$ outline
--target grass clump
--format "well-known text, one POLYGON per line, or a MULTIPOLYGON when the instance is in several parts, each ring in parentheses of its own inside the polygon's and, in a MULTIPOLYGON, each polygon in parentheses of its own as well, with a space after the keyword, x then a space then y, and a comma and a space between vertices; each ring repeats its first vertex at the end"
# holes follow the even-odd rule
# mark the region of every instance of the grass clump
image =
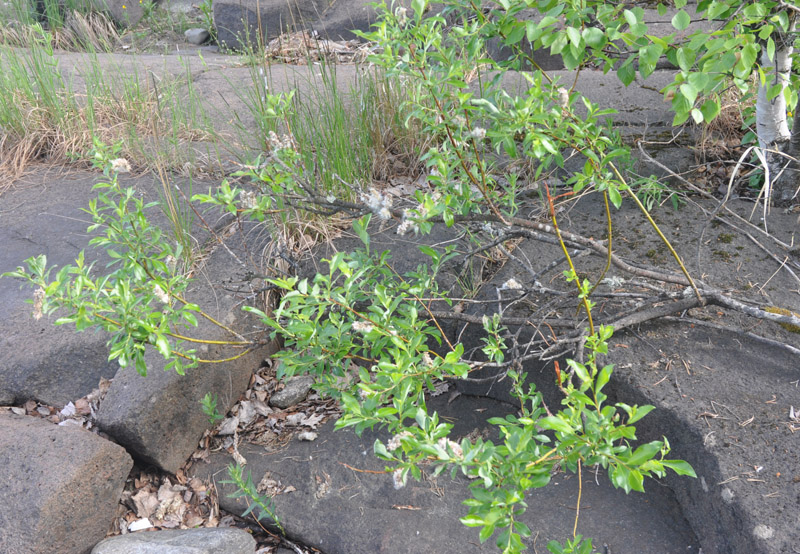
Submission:
POLYGON ((337 81, 336 65, 325 63, 314 66, 320 70, 318 75, 310 74, 306 93, 271 94, 270 64, 251 65, 251 86, 240 96, 254 120, 257 131, 254 137, 248 128, 239 120, 241 142, 252 152, 272 151, 276 136, 284 136, 299 154, 304 177, 313 180, 323 193, 351 199, 361 193, 362 184, 387 181, 390 177, 419 175, 423 168, 421 158, 430 141, 414 123, 406 124, 403 108, 412 92, 398 80, 387 76, 384 72, 356 68, 357 78, 350 90, 344 90, 337 81))

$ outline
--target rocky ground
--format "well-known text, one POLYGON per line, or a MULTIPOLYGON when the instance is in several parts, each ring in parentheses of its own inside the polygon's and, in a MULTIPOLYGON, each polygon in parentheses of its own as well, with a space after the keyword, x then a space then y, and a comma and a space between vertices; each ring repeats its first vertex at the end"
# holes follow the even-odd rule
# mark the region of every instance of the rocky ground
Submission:
MULTIPOLYGON (((153 355, 147 379, 106 361, 105 336, 52 326, 53 318, 31 319, 30 292, 6 277, 0 284, 0 495, 8 500, 0 509, 0 551, 10 552, 88 552, 107 535, 150 544, 151 551, 164 553, 166 544, 223 552, 316 552, 335 553, 495 551, 491 542, 479 545, 476 533, 458 523, 467 489, 461 480, 427 478, 397 492, 371 451, 375 435, 331 430, 338 408, 308 388, 309 383, 278 383, 270 356, 281 346, 274 342, 226 367, 202 367, 183 376, 161 370, 164 361, 153 355), (227 481, 227 466, 243 462, 258 491, 270 495, 285 538, 273 524, 237 517, 251 507, 227 481), (224 419, 213 428, 198 403, 207 392, 216 393, 224 419)), ((614 336, 610 359, 617 367, 610 394, 619 401, 655 404, 657 409, 640 423, 642 441, 668 436, 675 456, 691 462, 699 476, 646 483, 647 495, 626 495, 612 488, 604 475, 584 474, 580 532, 595 539, 601 553, 705 552, 779 553, 800 551, 800 492, 798 351, 765 343, 758 335, 800 349, 797 333, 723 307, 694 307, 654 322, 629 325, 614 336)), ((737 296, 800 311, 795 263, 780 245, 793 244, 798 216, 790 211, 774 209, 768 218, 772 239, 722 211, 726 223, 710 219, 719 201, 694 195, 677 211, 668 203, 654 210, 655 218, 702 281, 737 296)), ((45 253, 51 263, 68 264, 88 242, 85 208, 101 175, 81 168, 35 165, 0 197, 0 271, 12 270, 28 256, 45 253)), ((249 74, 239 59, 168 36, 154 41, 132 40, 124 50, 141 52, 138 58, 116 53, 103 58, 118 68, 142 67, 181 74, 188 62, 202 95, 212 103, 219 128, 230 124, 232 111, 247 112, 231 90, 249 74)), ((229 256, 267 246, 233 240, 230 250, 214 248, 189 294, 219 320, 252 333, 258 326, 238 309, 252 292, 242 270, 229 256)), ((655 143, 671 134, 670 117, 657 92, 638 88, 623 89, 613 78, 586 71, 577 87, 595 101, 621 110, 615 122, 631 139, 645 135, 655 143)), ((452 383, 430 402, 454 422, 459 437, 489 434, 487 418, 515 411, 502 384, 452 383)), ((526 522, 534 531, 530 551, 543 551, 548 540, 570 536, 577 493, 576 475, 558 473, 548 488, 530 495, 526 522)), ((717 192, 731 173, 725 160, 736 156, 736 142, 718 141, 719 158, 703 158, 689 143, 645 146, 661 164, 706 191, 717 192)), ((511 257, 493 259, 481 270, 478 297, 493 298, 508 279, 524 281, 530 269, 544 272, 559 255, 553 246, 531 241, 518 244, 511 257)), ((614 217, 619 255, 671 268, 671 259, 636 210, 626 204, 614 217)), ((582 200, 560 214, 565 229, 587 236, 601 236, 605 228, 600 203, 582 200)), ((401 273, 422 261, 413 239, 397 237, 389 227, 375 237, 373 247, 390 249, 401 273)), ((551 404, 559 403, 551 364, 530 364, 526 369, 551 404)), ((331 249, 355 248, 357 240, 344 231, 334 244, 321 245, 298 266, 309 273, 331 249)), ((302 85, 314 68, 276 66, 276 86, 302 85)), ((159 183, 152 175, 124 176, 147 199, 157 199, 159 183)), ((388 183, 400 205, 413 193, 413 180, 388 183)), ((753 203, 736 197, 727 204, 733 214, 747 218, 753 203)), ((476 340, 470 325, 455 318, 451 332, 466 341, 476 340)), ((588 275, 599 274, 603 260, 589 255, 578 262, 588 275)), ((275 56, 289 58, 301 35, 275 45, 275 56)), ((533 222, 542 216, 542 208, 532 196, 522 210, 533 222)), ((62 68, 81 66, 81 54, 59 53, 62 68)), ((529 317, 542 298, 518 305, 514 315, 529 317)), ((454 237, 439 229, 427 241, 435 246, 454 237)), ((351 66, 337 72, 343 87, 356 76, 351 66)), ((548 274, 548 286, 561 290, 560 268, 548 274)), ((126 546, 99 544, 92 552, 120 552, 126 546)), ((642 161, 636 170, 664 174, 663 168, 642 161)), ((193 180, 194 191, 216 186, 217 180, 193 180)), ((664 71, 648 83, 656 88, 672 78, 664 71)), ((616 309, 609 300, 597 313, 613 317, 616 309)), ((258 229, 246 229, 245 237, 259 236, 258 229)), ((175 176, 176 183, 188 188, 188 180, 175 176)), ((210 328, 205 338, 220 338, 210 328)))

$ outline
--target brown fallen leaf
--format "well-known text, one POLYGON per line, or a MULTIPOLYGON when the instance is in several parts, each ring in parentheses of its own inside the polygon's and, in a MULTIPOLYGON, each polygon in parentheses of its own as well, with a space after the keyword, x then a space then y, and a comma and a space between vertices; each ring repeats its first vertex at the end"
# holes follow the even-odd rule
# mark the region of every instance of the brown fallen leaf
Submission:
POLYGON ((91 414, 91 409, 89 403, 86 398, 82 398, 75 401, 74 405, 77 413, 85 416, 91 414))
POLYGON ((132 496, 132 499, 136 508, 136 513, 139 518, 149 518, 158 508, 160 504, 156 494, 148 491, 147 489, 142 489, 132 496))

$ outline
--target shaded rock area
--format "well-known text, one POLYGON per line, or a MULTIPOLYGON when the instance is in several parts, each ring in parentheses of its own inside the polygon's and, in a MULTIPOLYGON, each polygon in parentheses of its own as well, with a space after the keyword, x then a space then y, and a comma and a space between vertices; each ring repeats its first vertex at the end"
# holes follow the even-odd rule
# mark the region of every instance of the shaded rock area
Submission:
POLYGON ((671 477, 666 481, 675 492, 687 517, 702 529, 704 552, 714 553, 741 552, 792 552, 800 542, 800 474, 797 469, 797 438, 791 428, 790 407, 800 403, 796 357, 760 342, 731 333, 678 323, 646 325, 634 332, 620 334, 618 343, 608 356, 617 364, 616 393, 621 400, 655 403, 659 408, 641 422, 641 439, 650 441, 666 433, 674 448, 675 456, 690 461, 698 474, 696 481, 671 477))
MULTIPOLYGON (((89 0, 86 2, 68 2, 65 0, 58 0, 57 5, 63 17, 67 13, 71 6, 75 5, 81 8, 88 6, 92 11, 101 12, 107 14, 113 22, 122 28, 128 28, 136 26, 140 21, 144 14, 144 10, 143 1, 149 2, 150 0, 89 0)), ((31 11, 38 18, 45 22, 47 18, 46 6, 49 5, 43 1, 38 1, 34 2, 25 2, 31 6, 31 11)))
MULTIPOLYGON (((332 421, 319 428, 320 438, 312 442, 294 440, 281 452, 266 452, 255 444, 238 447, 256 484, 265 478, 279 483, 279 489, 297 489, 273 497, 274 511, 289 537, 329 554, 432 553, 497 552, 493 539, 479 545, 477 530, 465 527, 457 520, 468 512, 462 502, 469 497, 467 479, 446 474, 416 482, 410 479, 405 487, 395 490, 392 477, 372 452, 374 439, 389 440, 387 435, 367 431, 359 438, 351 430, 333 431, 332 421)), ((583 473, 583 513, 596 514, 581 518, 579 532, 597 539, 595 544, 608 544, 614 554, 681 552, 697 552, 698 542, 668 489, 651 484, 646 495, 624 493, 612 488, 603 472, 598 475, 583 473), (620 537, 620 529, 624 529, 625 539, 620 537)), ((532 528, 534 536, 529 545, 542 551, 549 540, 571 537, 578 491, 576 475, 557 473, 549 485, 528 495, 526 501, 530 508, 521 519, 532 528)), ((510 412, 511 406, 490 399, 460 396, 451 402, 443 395, 431 400, 430 407, 455 426, 455 436, 489 436, 491 426, 485 420, 510 412)), ((220 489, 220 506, 234 513, 243 513, 248 504, 240 498, 228 498, 233 488, 219 482, 225 478, 230 456, 221 452, 210 455, 209 464, 196 464, 193 474, 200 479, 212 478, 220 489)))
POLYGON ((109 528, 109 516, 116 512, 119 496, 133 462, 123 448, 75 426, 57 426, 43 420, 0 412, 0 505, 0 552, 7 554, 51 554, 57 546, 58 552, 66 554, 83 554, 104 537, 109 528))
POLYGON ((115 23, 124 28, 133 27, 141 20, 144 14, 144 9, 143 2, 149 0, 90 0, 95 10, 101 11, 107 13, 115 23))
POLYGON ((250 534, 243 530, 228 528, 205 528, 203 529, 177 530, 167 530, 151 532, 140 532, 112 537, 102 541, 92 549, 91 554, 252 554, 256 548, 256 542, 250 534))

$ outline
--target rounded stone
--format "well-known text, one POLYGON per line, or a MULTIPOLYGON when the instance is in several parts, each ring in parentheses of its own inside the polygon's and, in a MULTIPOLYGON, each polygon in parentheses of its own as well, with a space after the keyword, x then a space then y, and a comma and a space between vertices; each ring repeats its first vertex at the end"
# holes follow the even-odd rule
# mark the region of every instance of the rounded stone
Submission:
POLYGON ((288 408, 302 401, 308 393, 314 382, 312 377, 308 376, 295 376, 286 381, 284 389, 273 394, 269 400, 269 404, 274 407, 282 409, 288 408))
POLYGON ((192 44, 197 45, 201 45, 207 41, 210 37, 210 34, 208 30, 201 28, 192 28, 185 31, 184 34, 186 41, 192 44))

